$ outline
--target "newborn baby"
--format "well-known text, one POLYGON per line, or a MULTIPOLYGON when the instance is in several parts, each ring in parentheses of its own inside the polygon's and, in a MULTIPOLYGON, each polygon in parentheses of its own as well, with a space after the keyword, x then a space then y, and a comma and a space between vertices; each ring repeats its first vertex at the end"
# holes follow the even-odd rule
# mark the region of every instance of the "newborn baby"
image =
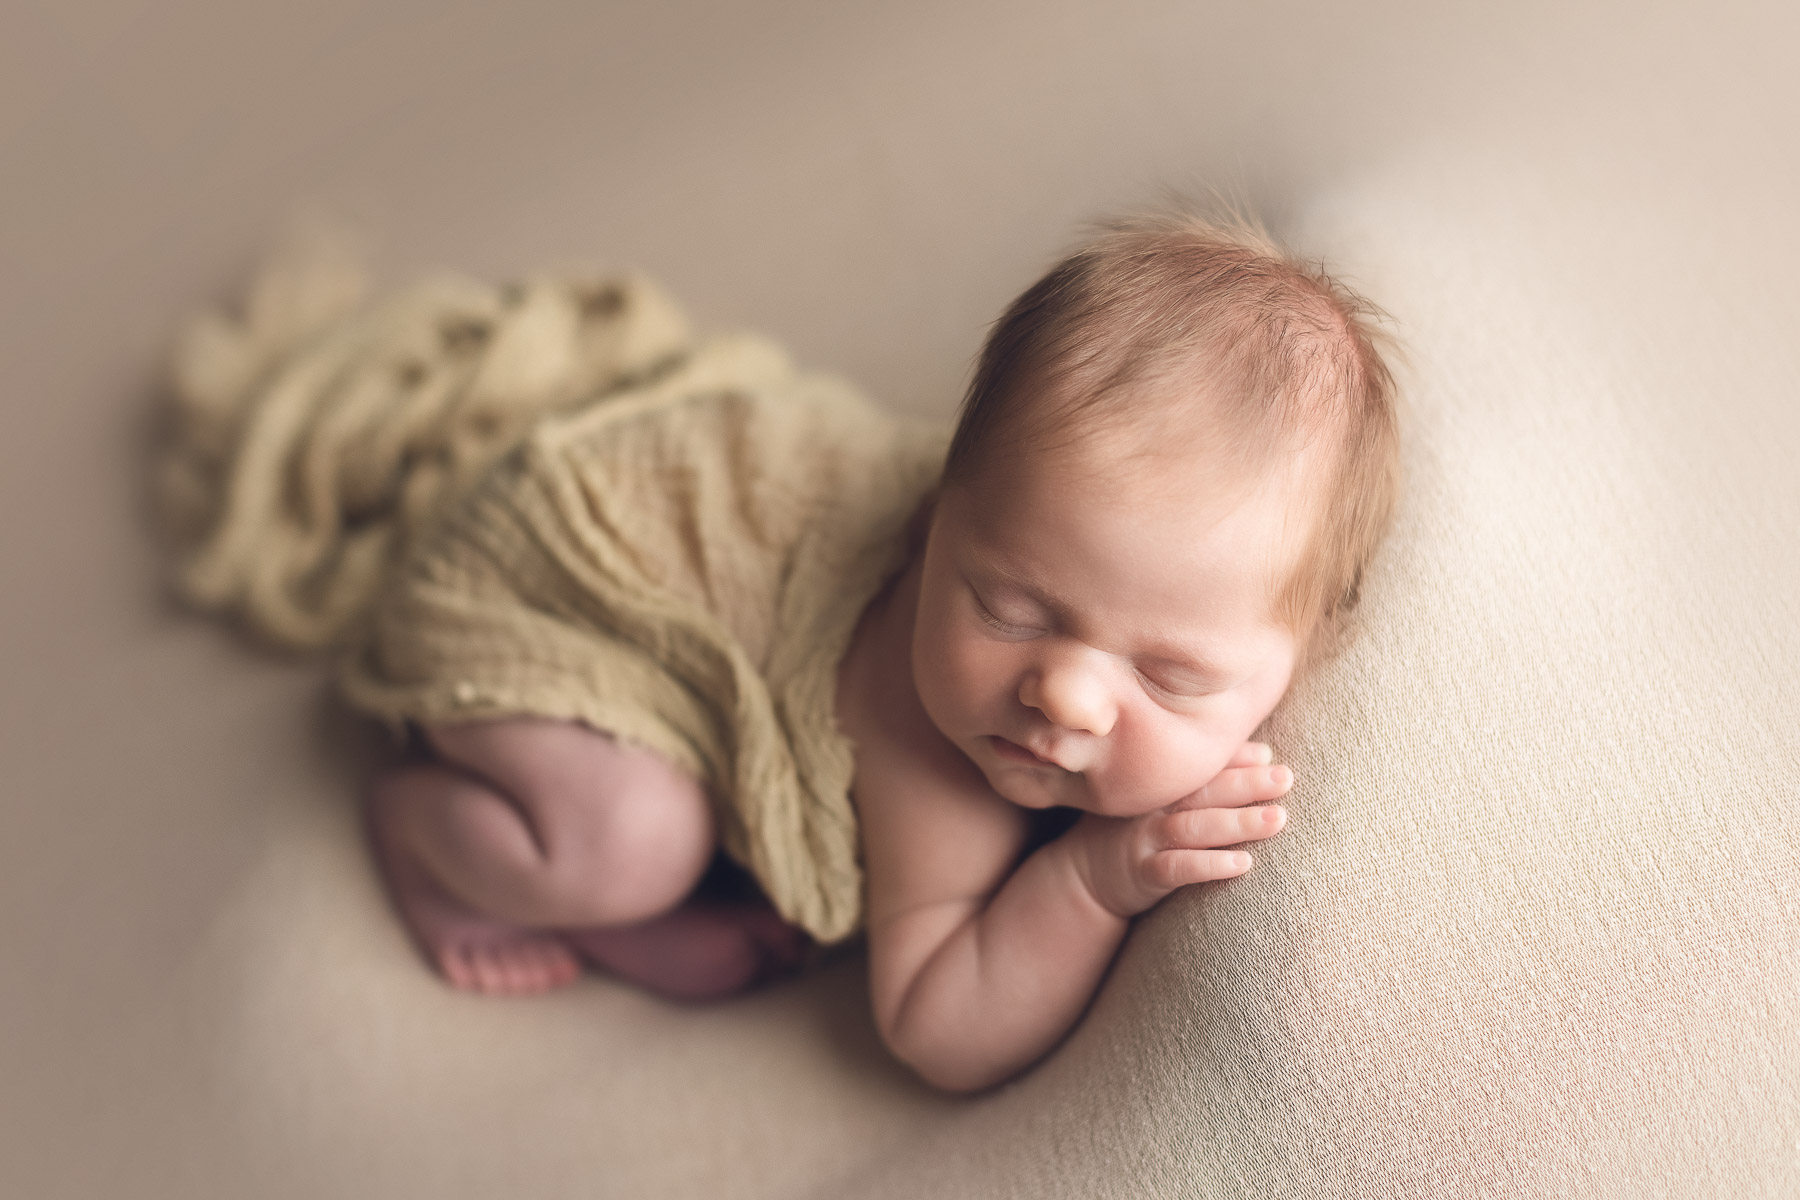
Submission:
MULTIPOLYGON (((940 470, 921 473, 889 560, 846 624, 826 710, 850 749, 848 845, 861 852, 860 925, 867 931, 874 1015, 885 1043, 930 1083, 956 1090, 984 1088, 1046 1054, 1080 1018, 1135 917, 1176 889, 1252 870, 1251 844, 1281 831, 1292 773, 1251 736, 1339 624, 1387 519, 1396 483, 1391 385, 1361 299, 1252 231, 1179 215, 1112 225, 1021 296, 993 328, 940 470)), ((585 960, 671 996, 724 995, 798 956, 804 935, 765 906, 696 898, 733 811, 710 780, 623 730, 502 703, 465 720, 411 713, 423 752, 372 787, 369 825, 392 897, 413 935, 452 984, 488 992, 533 992, 572 981, 585 960)), ((399 661, 380 641, 406 637, 408 589, 454 597, 460 575, 424 566, 399 575, 365 661, 399 661)), ((520 474, 485 485, 489 512, 520 509, 520 474)), ((544 621, 604 625, 608 616, 544 603, 544 621)), ((943 443, 900 440, 895 455, 942 455, 943 443)), ((754 421, 752 401, 727 395, 729 424, 754 421)), ((649 442, 618 459, 622 471, 656 448, 649 442)), ((497 660, 509 651, 489 636, 482 651, 497 660)), ((581 501, 604 528, 604 503, 581 501)))

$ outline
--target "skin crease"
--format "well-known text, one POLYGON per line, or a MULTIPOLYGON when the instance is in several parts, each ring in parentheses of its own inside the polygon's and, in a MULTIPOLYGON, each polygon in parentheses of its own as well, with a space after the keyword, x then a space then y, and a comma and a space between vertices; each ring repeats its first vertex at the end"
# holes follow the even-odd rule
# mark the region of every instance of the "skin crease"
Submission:
POLYGON ((1121 456, 1090 441, 1086 447, 1023 455, 937 497, 923 554, 867 612, 840 670, 839 722, 858 748, 853 794, 864 828, 872 993, 878 1026, 891 1049, 930 1082, 956 1091, 983 1088, 1014 1074, 1053 1047, 1079 1019, 1135 916, 1178 887, 1243 873, 1250 856, 1223 848, 1274 835, 1286 822, 1274 800, 1291 787, 1292 773, 1249 737, 1284 695, 1296 664, 1296 637, 1271 616, 1272 585, 1292 565, 1308 463, 1298 454, 1272 475, 1225 471, 1196 453, 1121 456), (1026 856, 1033 810, 1068 805, 1086 814, 1066 833, 1026 856))

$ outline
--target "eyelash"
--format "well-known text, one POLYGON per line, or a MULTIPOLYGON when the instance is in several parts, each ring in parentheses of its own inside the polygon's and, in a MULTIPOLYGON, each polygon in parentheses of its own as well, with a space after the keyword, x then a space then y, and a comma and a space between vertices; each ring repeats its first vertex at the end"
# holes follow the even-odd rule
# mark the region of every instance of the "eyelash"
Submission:
POLYGON ((1210 693, 1204 690, 1185 691, 1167 687, 1157 683, 1140 670, 1137 674, 1141 682, 1152 691, 1179 701, 1193 701, 1203 698, 1210 693))
POLYGON ((987 624, 999 632, 1013 636, 1034 635, 1040 631, 1032 627, 1014 625, 1001 620, 990 611, 976 594, 975 604, 979 617, 987 624))

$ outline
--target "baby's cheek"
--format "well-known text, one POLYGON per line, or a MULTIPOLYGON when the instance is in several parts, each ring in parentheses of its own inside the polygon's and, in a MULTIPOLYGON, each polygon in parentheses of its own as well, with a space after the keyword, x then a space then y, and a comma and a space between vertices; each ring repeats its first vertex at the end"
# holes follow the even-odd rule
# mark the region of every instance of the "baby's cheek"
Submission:
POLYGON ((966 728, 992 716, 985 711, 992 705, 993 671, 980 648, 953 636, 939 638, 920 664, 924 673, 916 682, 927 709, 946 734, 954 739, 962 734, 979 731, 966 728))
POLYGON ((1150 807, 1160 807, 1184 798, 1208 783, 1223 766, 1226 758, 1219 753, 1216 740, 1183 728, 1150 730, 1144 743, 1132 757, 1139 765, 1141 776, 1139 783, 1150 807))
POLYGON ((952 641, 946 658, 947 678, 964 704, 977 707, 985 707, 1004 691, 1008 669, 1004 647, 968 639, 952 641))

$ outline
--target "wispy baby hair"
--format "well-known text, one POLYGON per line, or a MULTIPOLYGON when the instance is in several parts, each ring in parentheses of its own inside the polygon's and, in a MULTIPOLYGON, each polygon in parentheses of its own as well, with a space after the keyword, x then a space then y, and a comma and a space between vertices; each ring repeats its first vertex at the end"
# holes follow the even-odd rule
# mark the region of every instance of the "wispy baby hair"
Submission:
POLYGON ((1388 522, 1397 490, 1397 435, 1393 379, 1379 349, 1386 343, 1378 309, 1316 264, 1293 256, 1252 219, 1182 207, 1110 222, 1015 300, 989 331, 945 463, 945 486, 967 482, 993 462, 997 451, 1029 451, 1142 425, 1145 415, 1188 417, 1185 425, 1240 461, 1253 464, 1326 438, 1315 488, 1317 515, 1293 576, 1276 586, 1276 614, 1308 644, 1348 610, 1388 522))

